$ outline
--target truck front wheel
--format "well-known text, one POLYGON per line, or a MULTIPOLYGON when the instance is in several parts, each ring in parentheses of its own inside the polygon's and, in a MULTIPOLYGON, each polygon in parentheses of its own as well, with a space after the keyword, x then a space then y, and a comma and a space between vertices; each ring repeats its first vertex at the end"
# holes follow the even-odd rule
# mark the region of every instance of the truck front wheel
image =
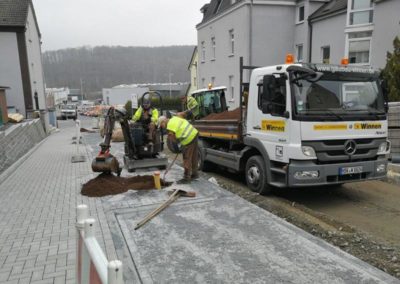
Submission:
POLYGON ((263 195, 271 193, 271 189, 267 182, 265 164, 261 156, 252 156, 247 160, 245 172, 247 185, 252 191, 257 192, 263 195))
POLYGON ((213 163, 206 161, 203 153, 204 153, 199 147, 198 152, 198 169, 204 172, 208 172, 214 170, 215 167, 213 163))

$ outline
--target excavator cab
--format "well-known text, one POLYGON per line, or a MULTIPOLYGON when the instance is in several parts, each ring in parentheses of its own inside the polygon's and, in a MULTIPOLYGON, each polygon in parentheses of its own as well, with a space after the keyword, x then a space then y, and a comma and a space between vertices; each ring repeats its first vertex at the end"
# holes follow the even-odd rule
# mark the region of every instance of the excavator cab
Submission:
MULTIPOLYGON (((130 124, 131 139, 132 139, 135 145, 138 158, 143 158, 156 157, 159 153, 163 151, 164 147, 163 135, 160 128, 156 124, 154 130, 154 138, 152 139, 150 138, 151 134, 150 119, 147 121, 138 121, 134 123, 130 124)), ((162 112, 162 98, 160 93, 155 91, 147 92, 142 95, 140 102, 146 100, 150 101, 153 106, 160 106, 157 109, 160 115, 162 112)))
POLYGON ((213 113, 218 113, 223 112, 227 110, 226 97, 225 95, 227 90, 226 87, 214 87, 216 88, 202 89, 194 92, 192 95, 198 103, 199 107, 199 119, 203 118, 213 113))

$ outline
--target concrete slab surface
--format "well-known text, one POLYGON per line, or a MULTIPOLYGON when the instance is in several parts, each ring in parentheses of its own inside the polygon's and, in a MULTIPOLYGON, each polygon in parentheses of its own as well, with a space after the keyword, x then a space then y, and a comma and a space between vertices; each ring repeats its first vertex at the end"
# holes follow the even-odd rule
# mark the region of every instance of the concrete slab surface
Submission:
MULTIPOLYGON (((119 237, 114 235, 114 243, 122 242, 117 246, 117 254, 121 255, 128 249, 130 261, 124 260, 126 265, 132 265, 130 275, 126 275, 129 281, 147 283, 321 283, 400 283, 396 279, 299 229, 266 211, 234 195, 224 191, 204 180, 200 180, 189 187, 170 186, 174 189, 179 188, 197 191, 197 198, 181 198, 143 227, 135 231, 134 227, 146 214, 156 208, 164 200, 169 197, 162 191, 154 191, 149 194, 145 192, 127 192, 124 200, 132 198, 135 205, 115 210, 114 215, 121 232, 119 237)), ((115 209, 116 200, 111 198, 104 202, 115 209)), ((175 172, 180 172, 176 167, 175 172)))

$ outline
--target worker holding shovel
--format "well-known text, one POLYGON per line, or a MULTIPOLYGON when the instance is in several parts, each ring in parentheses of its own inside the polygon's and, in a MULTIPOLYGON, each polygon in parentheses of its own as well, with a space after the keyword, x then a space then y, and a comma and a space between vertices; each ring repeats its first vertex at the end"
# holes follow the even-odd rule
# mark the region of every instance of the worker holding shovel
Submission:
POLYGON ((198 172, 198 130, 191 125, 187 120, 177 116, 168 119, 162 116, 159 120, 160 127, 166 129, 168 132, 168 136, 167 141, 168 145, 174 145, 175 150, 172 151, 179 154, 179 149, 179 144, 181 145, 183 157, 184 175, 183 179, 179 180, 178 183, 183 184, 190 183, 193 179, 197 179, 199 177, 198 172))

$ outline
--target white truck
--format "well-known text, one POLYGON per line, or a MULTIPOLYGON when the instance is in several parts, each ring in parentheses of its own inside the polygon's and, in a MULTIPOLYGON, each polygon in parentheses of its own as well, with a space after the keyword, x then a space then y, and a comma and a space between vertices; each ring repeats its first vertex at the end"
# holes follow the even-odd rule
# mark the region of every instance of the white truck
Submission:
POLYGON ((211 89, 193 94, 200 104, 201 116, 192 123, 199 131, 199 165, 202 170, 209 170, 216 165, 245 174, 248 187, 252 190, 266 195, 272 188, 320 186, 384 178, 387 170, 387 159, 390 149, 390 144, 388 140, 387 99, 381 87, 378 73, 369 68, 354 66, 343 66, 320 64, 304 64, 296 63, 256 68, 244 66, 241 58, 241 75, 245 69, 252 69, 250 82, 244 85, 241 78, 240 115, 234 118, 224 119, 208 119, 210 110, 217 112, 226 112, 225 91, 211 89), (248 94, 248 100, 243 98, 244 89, 248 94))

